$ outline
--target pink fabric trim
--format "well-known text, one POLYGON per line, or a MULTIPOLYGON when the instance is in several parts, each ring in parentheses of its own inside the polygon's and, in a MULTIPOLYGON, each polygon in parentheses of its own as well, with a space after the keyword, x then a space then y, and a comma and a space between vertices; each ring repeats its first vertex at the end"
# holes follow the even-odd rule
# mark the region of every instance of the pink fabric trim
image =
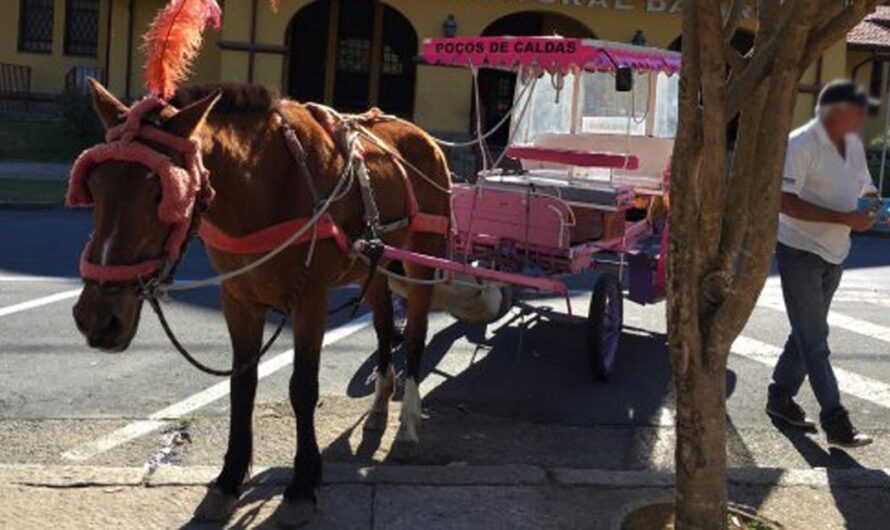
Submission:
POLYGON ((429 233, 443 235, 448 235, 450 226, 450 220, 448 217, 422 213, 418 213, 411 218, 410 231, 417 233, 429 233))
MULTIPOLYGON (((241 237, 230 236, 208 221, 203 219, 199 232, 201 239, 210 247, 216 250, 236 254, 257 254, 272 251, 307 224, 310 218, 301 218, 296 220, 277 224, 241 237)), ((334 222, 329 214, 323 214, 316 224, 318 240, 334 239, 340 249, 345 253, 350 249, 345 235, 334 222)), ((294 246, 310 242, 313 237, 313 230, 309 232, 295 242, 294 246)))
MULTIPOLYGON (((165 245, 166 258, 173 261, 177 260, 187 237, 194 207, 197 200, 211 202, 213 194, 209 184, 209 173, 203 164, 199 142, 195 140, 182 138, 142 122, 144 115, 166 105, 158 98, 146 98, 134 105, 128 112, 124 122, 108 130, 106 134, 106 142, 84 151, 75 162, 72 168, 67 195, 67 205, 74 207, 89 207, 94 203, 87 186, 88 174, 99 164, 112 160, 131 162, 143 165, 158 175, 162 190, 162 198, 158 210, 158 216, 161 222, 173 226, 165 245), (135 141, 140 139, 159 144, 170 149, 184 157, 184 164, 180 167, 166 155, 142 143, 135 141), (198 197, 203 187, 211 191, 208 197, 198 197)), ((131 279, 139 278, 132 266, 121 266, 119 272, 114 272, 115 266, 90 266, 82 260, 81 269, 89 272, 89 277, 97 280, 122 281, 121 277, 131 275, 131 279)))
POLYGON ((79 269, 80 274, 82 278, 110 282, 124 282, 147 278, 162 268, 162 260, 149 260, 139 263, 131 265, 117 265, 109 266, 97 265, 90 262, 90 257, 92 253, 94 245, 92 238, 86 246, 81 255, 79 269))
POLYGON ((677 73, 681 65, 681 54, 674 52, 601 41, 556 37, 460 37, 454 38, 426 39, 423 46, 422 55, 427 63, 447 65, 508 68, 531 67, 552 72, 557 71, 567 73, 574 68, 581 68, 591 71, 615 72, 615 64, 631 67, 636 71, 677 73))
POLYGON ((581 167, 594 167, 631 170, 637 170, 639 166, 639 158, 635 155, 630 155, 611 153, 602 153, 563 149, 521 146, 510 146, 507 151, 507 156, 511 158, 550 162, 581 167))

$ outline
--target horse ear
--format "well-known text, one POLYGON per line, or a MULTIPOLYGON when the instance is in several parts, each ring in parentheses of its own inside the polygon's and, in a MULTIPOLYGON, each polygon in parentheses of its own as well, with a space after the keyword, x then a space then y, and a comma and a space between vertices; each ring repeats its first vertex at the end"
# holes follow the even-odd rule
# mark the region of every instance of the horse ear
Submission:
POLYGON ((129 110, 127 106, 119 100, 112 94, 98 81, 90 77, 88 80, 90 84, 93 97, 93 103, 96 113, 106 129, 113 127, 120 123, 123 115, 129 110))
POLYGON ((179 111, 167 121, 166 128, 169 132, 185 138, 190 138, 203 123, 223 94, 221 91, 217 91, 187 106, 179 111))

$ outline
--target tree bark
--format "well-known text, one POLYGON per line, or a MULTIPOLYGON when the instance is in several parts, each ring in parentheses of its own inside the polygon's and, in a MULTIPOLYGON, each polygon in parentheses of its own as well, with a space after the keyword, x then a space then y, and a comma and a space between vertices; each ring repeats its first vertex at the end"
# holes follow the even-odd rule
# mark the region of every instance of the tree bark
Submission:
POLYGON ((691 364, 685 374, 675 376, 677 438, 675 456, 676 474, 675 505, 676 527, 684 529, 711 530, 724 528, 726 523, 727 499, 725 435, 726 416, 725 385, 725 363, 711 368, 697 364, 691 364))

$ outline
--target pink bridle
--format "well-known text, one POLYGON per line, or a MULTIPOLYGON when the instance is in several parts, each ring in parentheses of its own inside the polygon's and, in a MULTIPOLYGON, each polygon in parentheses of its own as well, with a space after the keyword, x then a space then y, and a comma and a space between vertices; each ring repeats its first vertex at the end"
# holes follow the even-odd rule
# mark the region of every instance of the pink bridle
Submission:
POLYGON ((140 281, 177 262, 188 239, 196 203, 200 200, 203 207, 208 206, 214 194, 209 182, 209 173, 203 164, 200 142, 180 137, 143 122, 143 118, 149 113, 165 106, 164 101, 150 96, 140 101, 129 110, 123 123, 106 131, 106 141, 83 152, 72 167, 67 195, 67 204, 71 207, 88 207, 94 205, 87 186, 88 174, 99 164, 112 160, 138 163, 145 166, 157 175, 161 183, 162 197, 158 211, 160 221, 172 227, 165 244, 163 257, 125 265, 94 264, 90 262, 95 243, 92 235, 80 258, 80 273, 83 278, 106 282, 121 282, 140 281), (184 162, 180 167, 168 156, 136 140, 148 141, 168 148, 183 157, 184 162))

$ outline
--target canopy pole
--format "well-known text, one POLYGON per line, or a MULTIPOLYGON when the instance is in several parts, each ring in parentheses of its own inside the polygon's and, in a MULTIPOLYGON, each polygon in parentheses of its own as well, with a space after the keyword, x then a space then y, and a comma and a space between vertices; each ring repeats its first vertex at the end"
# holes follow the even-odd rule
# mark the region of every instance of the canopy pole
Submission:
POLYGON ((882 149, 879 179, 878 196, 883 198, 883 194, 885 174, 888 150, 888 128, 890 128, 890 80, 888 80, 888 87, 887 96, 884 101, 885 109, 885 121, 882 133, 883 138, 882 145, 882 149))

